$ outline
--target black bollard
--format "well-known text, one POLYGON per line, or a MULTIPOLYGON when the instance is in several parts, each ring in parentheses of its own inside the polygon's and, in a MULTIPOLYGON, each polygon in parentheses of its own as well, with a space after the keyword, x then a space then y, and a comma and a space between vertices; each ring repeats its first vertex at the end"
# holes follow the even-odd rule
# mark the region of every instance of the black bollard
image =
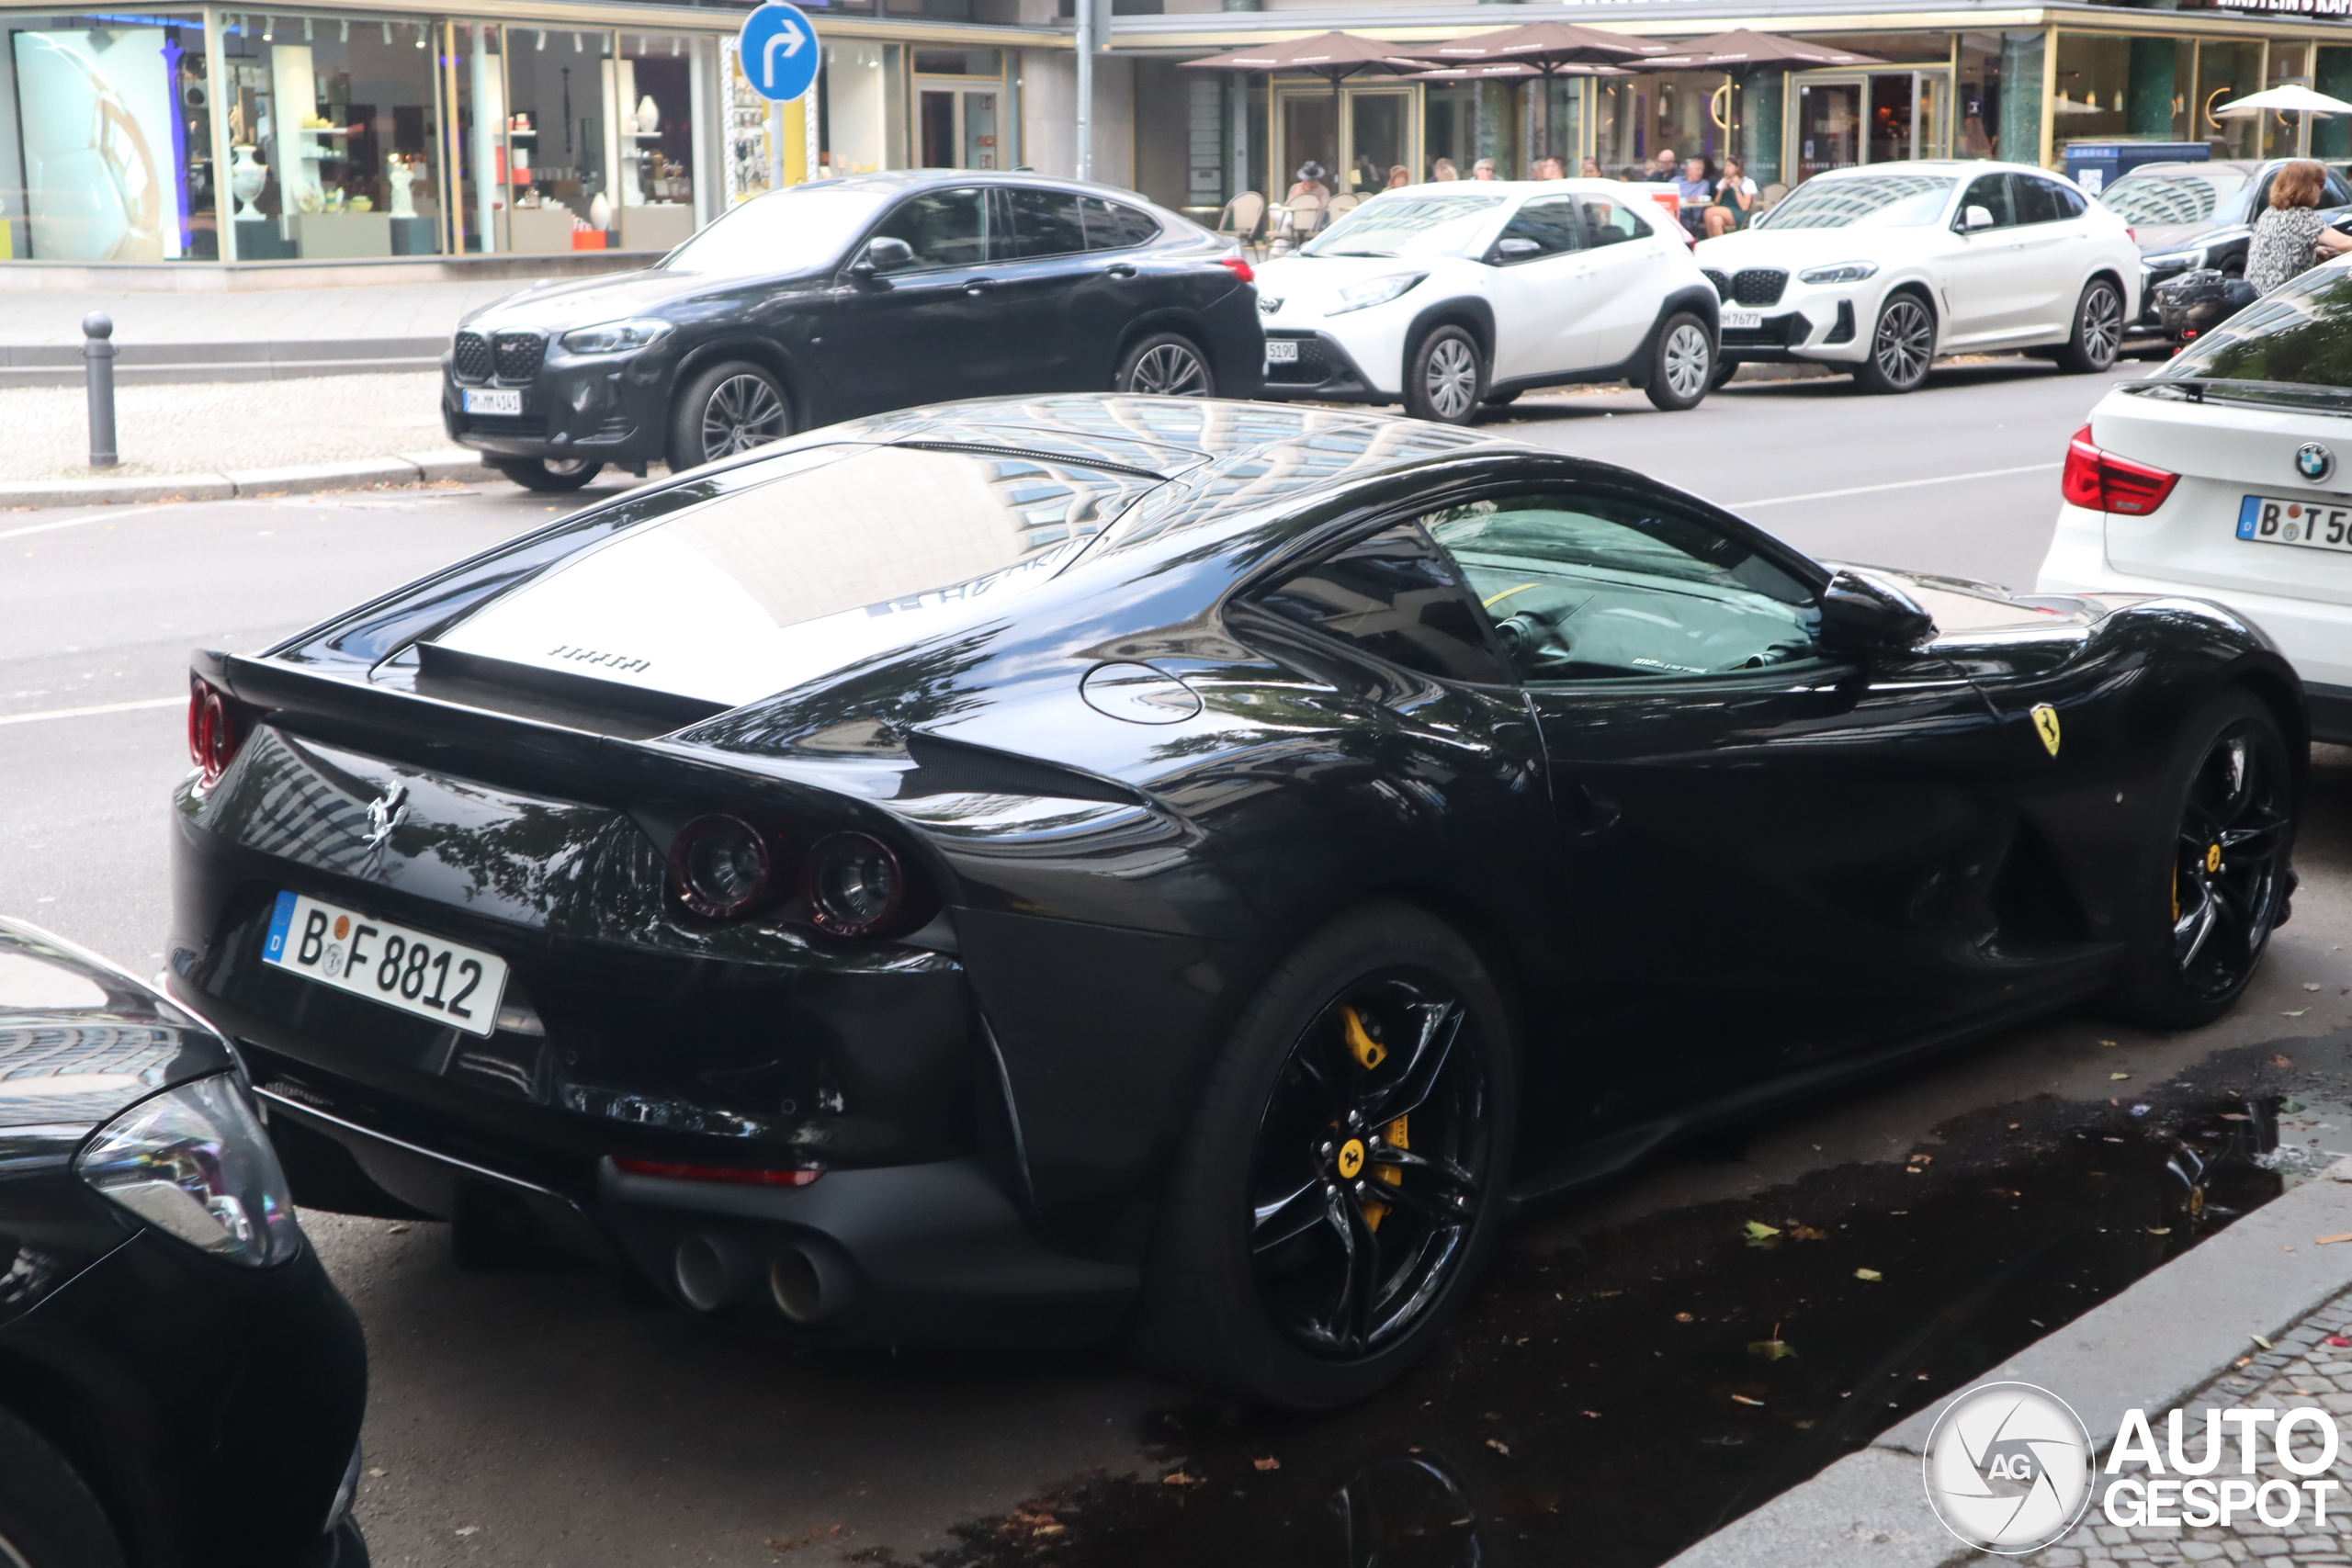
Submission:
POLYGON ((111 341, 113 323, 106 313, 93 311, 82 322, 86 338, 81 352, 85 357, 89 433, 89 466, 94 468, 119 465, 114 400, 114 362, 118 350, 111 341))

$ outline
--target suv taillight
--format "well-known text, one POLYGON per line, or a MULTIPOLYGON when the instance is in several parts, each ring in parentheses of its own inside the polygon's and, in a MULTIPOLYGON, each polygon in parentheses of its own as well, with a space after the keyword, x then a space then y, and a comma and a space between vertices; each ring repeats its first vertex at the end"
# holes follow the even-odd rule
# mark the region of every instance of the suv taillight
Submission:
POLYGON ((242 747, 251 728, 252 712, 246 705, 201 677, 191 676, 187 728, 187 739, 192 762, 199 771, 202 784, 208 787, 219 781, 242 747))
POLYGON ((1255 277, 1254 269, 1250 262, 1242 257, 1237 255, 1219 258, 1221 265, 1232 271, 1241 283, 1254 283, 1255 277))
POLYGON ((2135 516, 2151 514, 2163 505, 2178 481, 2179 475, 2104 451, 2093 443, 2091 427, 2086 424, 2071 438, 2062 476, 2062 496, 2067 503, 2079 507, 2135 516))

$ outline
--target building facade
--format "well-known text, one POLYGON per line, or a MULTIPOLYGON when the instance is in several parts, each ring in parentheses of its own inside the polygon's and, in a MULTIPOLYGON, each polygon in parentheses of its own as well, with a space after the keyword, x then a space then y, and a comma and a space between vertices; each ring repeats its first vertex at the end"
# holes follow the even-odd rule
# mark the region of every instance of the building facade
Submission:
MULTIPOLYGON (((497 17, 364 5, 247 10, 241 5, 0 9, 0 265, 301 264, 659 252, 774 180, 910 166, 1078 172, 1074 0, 853 0, 811 6, 825 51, 818 90, 779 117, 747 86, 732 40, 747 5, 650 6, 594 0, 506 0, 497 17)), ((1206 216, 1247 189, 1280 196, 1309 160, 1357 192, 1490 157, 1508 178, 1549 155, 1621 174, 1659 154, 1741 159, 1758 183, 1792 185, 1827 169, 1918 157, 1990 155, 2060 167, 2072 142, 2204 141, 2218 158, 2291 152, 2298 129, 2280 118, 2216 119, 2226 99, 2290 82, 2352 99, 2352 0, 2280 0, 2266 10, 2070 4, 1892 6, 1882 0, 1621 0, 1608 4, 1518 5, 1250 0, 1108 0, 1091 61, 1091 175, 1206 216), (1548 17, 1675 42, 1742 28, 1831 45, 1882 62, 1840 69, 1659 70, 1522 83, 1422 82, 1384 73, 1329 81, 1187 68, 1209 54, 1337 27, 1412 48, 1548 17)), ((2314 152, 2352 157, 2352 120, 2317 121, 2314 152)))

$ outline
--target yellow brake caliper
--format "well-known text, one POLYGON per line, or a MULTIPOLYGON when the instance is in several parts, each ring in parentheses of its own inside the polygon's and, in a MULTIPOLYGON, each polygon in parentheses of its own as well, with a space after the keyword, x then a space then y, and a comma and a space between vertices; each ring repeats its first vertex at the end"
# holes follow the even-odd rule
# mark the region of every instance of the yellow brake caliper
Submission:
MULTIPOLYGON (((1351 1007, 1341 1008, 1347 1044, 1362 1066, 1370 1071, 1387 1057, 1387 1049, 1365 1032, 1359 1015, 1351 1007)), ((1383 1134, 1390 1145, 1398 1148, 1408 1148, 1408 1117, 1399 1117, 1388 1123, 1383 1134)), ((1379 1200, 1366 1199, 1363 1206, 1367 1224, 1376 1232, 1389 1207, 1379 1200)), ((1374 1178, 1392 1186, 1401 1185, 1402 1170, 1392 1165, 1382 1164, 1374 1171, 1374 1178)))

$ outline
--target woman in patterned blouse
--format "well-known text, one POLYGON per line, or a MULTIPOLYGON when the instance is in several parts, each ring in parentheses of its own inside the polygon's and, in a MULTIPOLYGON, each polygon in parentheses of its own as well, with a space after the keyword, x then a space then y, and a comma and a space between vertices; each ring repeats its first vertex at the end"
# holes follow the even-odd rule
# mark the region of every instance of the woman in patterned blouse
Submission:
POLYGON ((2319 254, 2334 255, 2352 249, 2352 239, 2325 225, 2316 208, 2324 191, 2325 173, 2322 164, 2310 159, 2287 162, 2273 178, 2268 205, 2254 226, 2245 278, 2258 295, 2266 295, 2313 265, 2319 254))

